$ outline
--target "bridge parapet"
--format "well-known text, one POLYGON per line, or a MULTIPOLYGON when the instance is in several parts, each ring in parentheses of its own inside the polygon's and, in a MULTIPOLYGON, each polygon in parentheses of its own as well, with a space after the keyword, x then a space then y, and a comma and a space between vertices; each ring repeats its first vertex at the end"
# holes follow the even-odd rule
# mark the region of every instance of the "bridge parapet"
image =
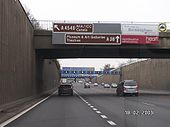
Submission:
POLYGON ((159 33, 159 37, 160 43, 156 44, 141 44, 139 45, 135 44, 131 44, 111 45, 101 45, 95 44, 97 45, 92 45, 72 44, 65 44, 60 42, 61 40, 56 38, 56 40, 58 44, 52 44, 53 37, 52 26, 52 22, 50 22, 50 24, 46 27, 50 29, 48 30, 43 30, 45 28, 43 28, 38 30, 38 29, 34 31, 34 44, 37 54, 46 59, 67 58, 170 58, 170 31, 163 33, 159 33))
MULTIPOLYGON (((35 30, 34 33, 34 37, 35 49, 54 49, 59 45, 53 44, 52 43, 52 31, 48 30, 35 30)), ((141 47, 139 48, 155 48, 166 49, 168 48, 169 50, 170 46, 170 32, 165 32, 167 33, 160 33, 159 38, 160 36, 160 44, 152 45, 133 45, 123 44, 119 46, 114 46, 118 48, 120 47, 123 48, 133 47, 132 48, 134 47, 135 48, 141 47)), ((81 47, 83 46, 81 45, 80 45, 81 47)))

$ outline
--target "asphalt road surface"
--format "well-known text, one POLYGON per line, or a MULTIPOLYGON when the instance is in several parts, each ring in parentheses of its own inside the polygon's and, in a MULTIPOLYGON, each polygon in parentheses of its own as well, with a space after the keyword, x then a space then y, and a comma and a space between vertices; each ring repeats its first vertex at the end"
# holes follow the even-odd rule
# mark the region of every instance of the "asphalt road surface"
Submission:
POLYGON ((74 84, 74 96, 59 96, 55 94, 45 101, 27 113, 22 116, 6 126, 9 127, 112 127, 110 126, 119 127, 170 127, 170 96, 150 95, 139 95, 139 97, 132 96, 122 97, 117 97, 114 88, 104 88, 100 86, 88 88, 84 89, 83 85, 78 84, 74 84))

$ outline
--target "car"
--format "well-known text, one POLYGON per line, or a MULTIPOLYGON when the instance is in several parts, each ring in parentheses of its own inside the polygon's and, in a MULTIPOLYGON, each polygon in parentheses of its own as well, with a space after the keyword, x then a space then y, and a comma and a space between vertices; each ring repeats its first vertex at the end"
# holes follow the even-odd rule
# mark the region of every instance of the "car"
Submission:
POLYGON ((125 80, 121 82, 118 84, 116 91, 117 95, 118 96, 126 96, 128 94, 138 96, 139 92, 138 91, 138 86, 136 81, 132 80, 125 80))
POLYGON ((90 84, 89 83, 85 83, 84 86, 84 88, 90 88, 90 84))
POLYGON ((79 82, 78 80, 78 83, 82 83, 84 82, 80 80, 79 82))
POLYGON ((101 84, 103 87, 105 83, 101 83, 101 84))
POLYGON ((108 84, 104 84, 104 88, 110 88, 110 85, 108 84))
POLYGON ((73 85, 69 84, 61 84, 58 88, 58 94, 59 96, 64 94, 68 94, 72 96, 73 96, 73 85))
POLYGON ((112 83, 111 86, 111 88, 117 88, 117 84, 116 83, 112 83))
POLYGON ((94 83, 94 86, 98 86, 98 83, 94 83))

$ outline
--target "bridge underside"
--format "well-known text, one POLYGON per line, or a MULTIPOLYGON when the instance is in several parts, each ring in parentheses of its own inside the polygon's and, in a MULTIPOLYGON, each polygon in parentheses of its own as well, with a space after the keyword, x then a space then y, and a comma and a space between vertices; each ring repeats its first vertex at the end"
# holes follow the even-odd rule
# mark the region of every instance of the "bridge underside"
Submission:
POLYGON ((160 36, 160 44, 154 45, 126 45, 124 44, 119 46, 103 45, 76 45, 56 44, 52 44, 52 31, 37 30, 35 31, 34 32, 34 41, 36 53, 41 57, 45 59, 67 58, 170 58, 170 33, 161 33, 160 36))
POLYGON ((70 45, 59 45, 55 46, 55 49, 36 49, 36 53, 42 58, 47 59, 68 58, 170 58, 170 49, 151 48, 149 48, 145 46, 120 46, 122 47, 114 46, 88 46, 70 45))

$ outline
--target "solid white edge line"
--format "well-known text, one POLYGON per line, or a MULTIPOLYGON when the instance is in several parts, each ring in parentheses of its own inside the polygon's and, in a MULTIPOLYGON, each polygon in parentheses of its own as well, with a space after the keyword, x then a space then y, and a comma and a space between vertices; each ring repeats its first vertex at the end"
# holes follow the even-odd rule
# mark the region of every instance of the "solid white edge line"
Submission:
POLYGON ((110 125, 115 126, 117 124, 112 121, 107 121, 110 125))
POLYGON ((89 104, 89 102, 82 97, 74 90, 74 91, 82 101, 83 101, 87 104, 89 104))
POLYGON ((27 109, 14 116, 11 118, 0 124, 0 127, 3 127, 7 125, 20 117, 34 108, 40 104, 45 101, 54 94, 57 92, 55 92, 53 93, 47 97, 40 101, 35 104, 27 109))
POLYGON ((108 117, 104 115, 99 115, 103 118, 106 119, 108 117))

